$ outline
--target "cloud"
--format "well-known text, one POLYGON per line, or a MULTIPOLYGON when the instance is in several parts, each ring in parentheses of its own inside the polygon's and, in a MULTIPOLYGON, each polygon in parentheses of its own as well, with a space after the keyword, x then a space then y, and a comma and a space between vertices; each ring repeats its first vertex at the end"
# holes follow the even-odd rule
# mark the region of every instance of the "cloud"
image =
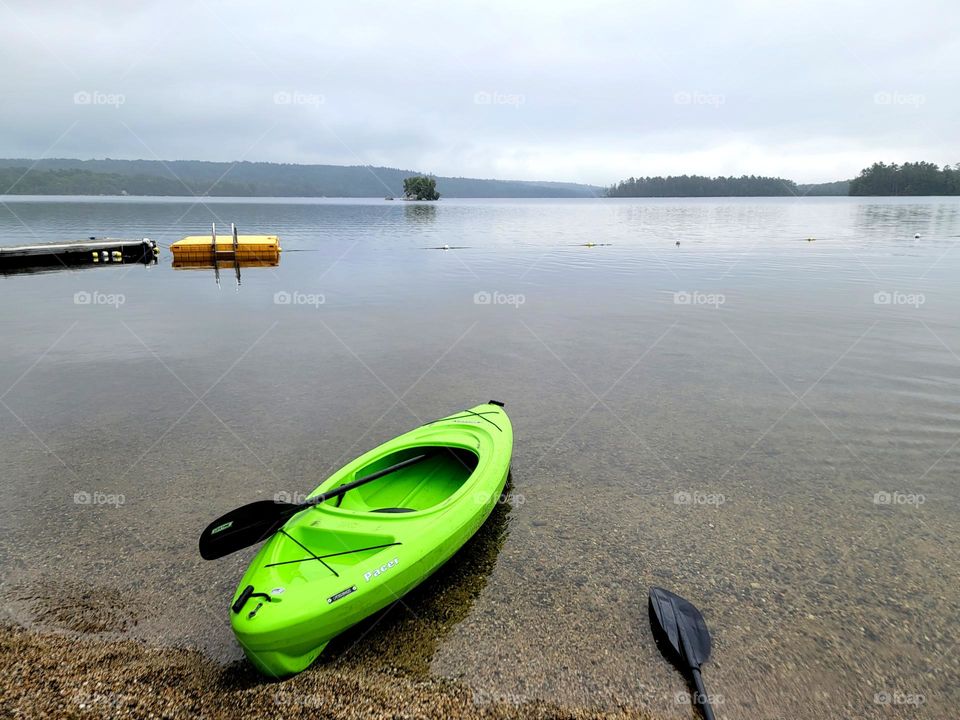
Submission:
POLYGON ((960 57, 953 5, 943 2, 827 4, 598 2, 574 6, 551 2, 425 3, 241 4, 200 0, 131 4, 107 0, 81 4, 0 3, 0 62, 9 70, 0 76, 0 155, 234 160, 383 164, 453 175, 580 181, 607 184, 630 175, 681 173, 773 173, 808 182, 849 177, 874 160, 927 159, 939 163, 960 161, 960 142, 954 130, 960 103, 953 76, 960 57), (77 93, 123 96, 124 103, 76 103, 77 93))

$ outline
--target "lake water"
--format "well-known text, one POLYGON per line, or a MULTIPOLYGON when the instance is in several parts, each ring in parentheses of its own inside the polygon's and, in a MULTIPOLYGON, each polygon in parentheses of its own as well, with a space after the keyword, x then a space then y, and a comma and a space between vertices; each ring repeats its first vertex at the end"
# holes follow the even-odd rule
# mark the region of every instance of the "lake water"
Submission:
POLYGON ((691 599, 705 614, 716 645, 704 675, 721 718, 949 717, 960 702, 960 528, 957 517, 960 458, 960 203, 955 199, 444 200, 433 205, 378 201, 3 198, 0 204, 0 245, 102 236, 152 238, 163 244, 236 221, 242 233, 277 233, 285 250, 278 268, 245 268, 239 288, 229 268, 216 285, 212 270, 175 271, 165 247, 158 263, 0 277, 1 602, 15 622, 201 648, 219 661, 241 657, 228 626, 228 602, 252 551, 208 564, 195 551, 198 533, 214 516, 245 502, 308 491, 345 460, 429 419, 494 398, 506 402, 516 433, 511 503, 498 511, 496 540, 474 544, 454 560, 468 578, 449 572, 425 587, 400 613, 333 653, 392 642, 418 657, 409 666, 469 684, 482 700, 541 698, 572 708, 641 705, 664 717, 691 717, 682 680, 654 648, 647 618, 647 589, 660 584, 691 599))

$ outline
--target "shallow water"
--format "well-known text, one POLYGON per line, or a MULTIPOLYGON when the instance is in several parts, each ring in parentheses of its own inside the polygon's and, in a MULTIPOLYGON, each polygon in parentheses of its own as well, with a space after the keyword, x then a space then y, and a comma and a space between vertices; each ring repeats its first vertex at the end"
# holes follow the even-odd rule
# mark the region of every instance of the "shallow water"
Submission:
POLYGON ((4 198, 0 207, 0 245, 101 236, 150 237, 165 245, 212 222, 281 236, 285 252, 278 268, 243 269, 239 289, 230 271, 174 271, 165 249, 156 267, 128 266, 0 277, 0 450, 3 472, 0 601, 18 622, 201 647, 219 660, 240 657, 228 626, 227 606, 250 552, 207 564, 195 552, 198 532, 214 515, 247 501, 307 491, 348 458, 420 423, 491 398, 506 401, 516 432, 511 505, 498 543, 476 543, 455 561, 478 571, 448 574, 425 588, 453 606, 417 595, 402 620, 377 623, 337 650, 336 662, 365 647, 415 647, 405 667, 459 679, 489 699, 542 698, 569 706, 641 705, 670 718, 691 715, 681 679, 658 655, 647 623, 646 591, 656 583, 688 597, 704 612, 716 644, 705 678, 721 718, 948 717, 960 700, 957 485, 960 432, 960 288, 960 206, 955 199, 806 199, 507 201, 444 200, 434 206, 378 201, 275 201, 4 198))

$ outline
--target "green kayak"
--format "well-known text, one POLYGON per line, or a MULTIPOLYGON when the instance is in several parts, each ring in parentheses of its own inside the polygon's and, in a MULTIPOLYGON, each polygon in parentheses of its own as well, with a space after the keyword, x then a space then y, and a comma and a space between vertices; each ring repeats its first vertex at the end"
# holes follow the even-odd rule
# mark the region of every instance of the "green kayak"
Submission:
POLYGON ((265 543, 244 574, 231 609, 231 626, 250 661, 265 674, 281 678, 304 670, 336 635, 402 597, 447 561, 484 523, 501 495, 510 467, 513 440, 512 425, 500 404, 491 402, 426 424, 373 449, 340 469, 311 493, 315 496, 400 463, 402 467, 294 515, 265 543))

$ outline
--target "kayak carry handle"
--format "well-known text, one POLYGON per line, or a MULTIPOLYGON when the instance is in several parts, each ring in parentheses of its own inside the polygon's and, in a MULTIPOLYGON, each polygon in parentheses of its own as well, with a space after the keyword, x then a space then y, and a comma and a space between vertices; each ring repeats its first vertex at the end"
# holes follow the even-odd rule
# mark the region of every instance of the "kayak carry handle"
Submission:
POLYGON ((273 600, 267 593, 254 593, 254 585, 247 585, 231 607, 231 609, 235 614, 239 614, 248 600, 253 596, 265 598, 269 603, 273 600))
POLYGON ((505 403, 500 401, 494 400, 489 400, 487 404, 498 406, 502 408, 505 407, 505 403))

